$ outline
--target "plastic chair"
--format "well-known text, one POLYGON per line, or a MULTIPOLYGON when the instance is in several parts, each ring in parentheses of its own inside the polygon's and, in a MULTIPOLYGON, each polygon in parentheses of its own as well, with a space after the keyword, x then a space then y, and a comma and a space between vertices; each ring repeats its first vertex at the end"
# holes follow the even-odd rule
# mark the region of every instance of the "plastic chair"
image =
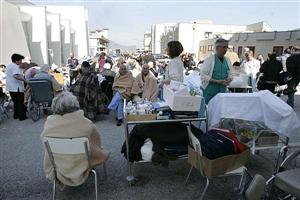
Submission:
MULTIPOLYGON (((203 200, 209 186, 210 180, 211 178, 215 178, 222 177, 237 175, 242 177, 241 178, 240 183, 238 188, 241 189, 242 185, 242 183, 245 171, 247 170, 247 168, 243 166, 239 168, 221 175, 214 177, 208 177, 205 173, 203 169, 204 169, 204 165, 203 167, 201 160, 200 162, 200 156, 202 156, 202 153, 200 141, 195 137, 191 130, 191 126, 187 126, 189 139, 191 144, 197 153, 197 168, 200 172, 203 177, 206 178, 206 185, 202 192, 200 199, 201 200, 203 200)), ((189 178, 194 167, 192 166, 191 166, 188 174, 185 181, 185 184, 187 184, 189 178)))
MULTIPOLYGON (((86 160, 88 167, 89 171, 90 171, 94 174, 95 188, 95 199, 97 200, 98 196, 97 187, 98 182, 97 181, 97 174, 95 170, 91 168, 89 156, 90 146, 89 141, 87 137, 73 138, 54 138, 46 137, 44 143, 48 154, 52 165, 54 169, 55 176, 53 184, 53 200, 55 200, 56 192, 57 166, 56 168, 55 159, 52 153, 57 154, 70 155, 70 156, 78 154, 85 154, 86 156, 86 160)), ((105 163, 103 163, 103 167, 106 178, 106 170, 105 163)))

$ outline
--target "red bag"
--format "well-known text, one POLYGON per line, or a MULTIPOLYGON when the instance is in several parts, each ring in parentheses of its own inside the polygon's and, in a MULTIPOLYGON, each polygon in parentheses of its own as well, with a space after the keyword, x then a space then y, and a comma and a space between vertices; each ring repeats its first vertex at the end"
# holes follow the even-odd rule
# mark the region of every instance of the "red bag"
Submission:
POLYGON ((234 150, 236 154, 240 154, 241 153, 247 149, 247 146, 242 143, 237 139, 236 135, 233 131, 225 129, 215 128, 211 129, 214 130, 218 131, 218 133, 219 133, 232 140, 233 140, 234 146, 234 150))

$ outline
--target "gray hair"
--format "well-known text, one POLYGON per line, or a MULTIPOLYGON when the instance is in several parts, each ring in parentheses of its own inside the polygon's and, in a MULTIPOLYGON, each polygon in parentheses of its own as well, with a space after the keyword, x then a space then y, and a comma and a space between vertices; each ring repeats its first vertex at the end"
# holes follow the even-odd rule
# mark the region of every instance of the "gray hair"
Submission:
POLYGON ((225 39, 221 38, 218 38, 215 42, 215 47, 219 46, 224 43, 228 43, 229 41, 225 39))
POLYGON ((65 114, 74 112, 80 109, 79 103, 77 99, 72 93, 68 92, 62 92, 62 93, 55 97, 52 102, 52 106, 53 112, 54 114, 63 115, 65 114))

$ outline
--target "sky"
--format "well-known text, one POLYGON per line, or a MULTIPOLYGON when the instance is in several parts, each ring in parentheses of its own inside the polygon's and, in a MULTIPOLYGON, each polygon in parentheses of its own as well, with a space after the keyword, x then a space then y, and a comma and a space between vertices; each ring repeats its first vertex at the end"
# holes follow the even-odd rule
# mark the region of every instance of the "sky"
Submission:
POLYGON ((172 22, 176 23, 181 22, 189 22, 196 19, 207 19, 211 20, 216 24, 241 25, 246 25, 262 21, 266 21, 275 30, 280 31, 300 28, 300 0, 222 0, 164 0, 98 0, 100 1, 92 0, 29 0, 35 4, 52 5, 84 5, 88 11, 90 29, 101 28, 109 28, 109 39, 123 45, 135 45, 140 48, 143 44, 143 38, 144 32, 151 30, 151 24, 160 23, 172 22))

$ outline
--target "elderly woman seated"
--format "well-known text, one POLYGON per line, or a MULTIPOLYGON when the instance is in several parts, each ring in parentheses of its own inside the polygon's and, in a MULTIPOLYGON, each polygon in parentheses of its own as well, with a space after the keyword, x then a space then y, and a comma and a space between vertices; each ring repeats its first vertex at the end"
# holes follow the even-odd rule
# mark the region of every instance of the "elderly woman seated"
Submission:
POLYGON ((120 126, 123 122, 124 115, 123 110, 124 99, 129 100, 133 97, 132 96, 131 92, 134 80, 132 73, 130 72, 124 64, 120 64, 122 65, 119 65, 119 72, 115 77, 114 82, 112 88, 114 92, 114 95, 108 107, 108 109, 117 111, 117 126, 120 126))
MULTIPOLYGON (((80 109, 78 101, 75 96, 68 92, 63 92, 53 99, 52 105, 53 115, 49 116, 46 121, 41 136, 42 141, 44 141, 46 137, 67 138, 86 137, 89 139, 91 152, 90 153, 90 161, 91 167, 104 163, 109 158, 109 153, 101 148, 101 139, 96 127, 89 119, 85 118, 82 110, 78 110, 80 109)), ((61 155, 54 154, 54 156, 56 167, 60 167, 56 171, 58 180, 61 186, 65 185, 72 186, 76 186, 81 184, 89 177, 89 171, 88 167, 84 161, 86 159, 84 155, 80 154, 71 156, 61 155)), ((55 175, 54 169, 44 146, 45 155, 44 153, 44 169, 47 179, 54 180, 55 175)))

